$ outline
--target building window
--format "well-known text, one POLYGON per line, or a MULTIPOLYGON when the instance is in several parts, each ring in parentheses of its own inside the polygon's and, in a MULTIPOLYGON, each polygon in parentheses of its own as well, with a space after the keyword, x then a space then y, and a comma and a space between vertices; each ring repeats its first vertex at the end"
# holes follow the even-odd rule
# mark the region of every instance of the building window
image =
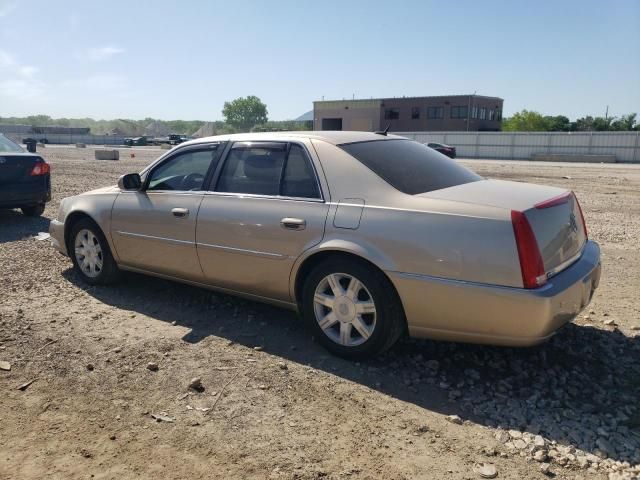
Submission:
POLYGON ((501 110, 497 110, 496 113, 496 119, 497 121, 501 121, 502 119, 502 114, 501 110))
POLYGON ((480 108, 480 115, 479 117, 481 120, 485 120, 486 118, 486 108, 480 108))
POLYGON ((450 117, 453 118, 462 119, 467 118, 467 113, 468 107, 466 106, 452 106, 451 109, 450 117))
POLYGON ((443 117, 443 107, 428 107, 427 110, 427 118, 430 119, 442 119, 443 117))
POLYGON ((477 119, 478 117, 478 108, 477 106, 473 106, 471 112, 471 118, 473 119, 477 119))
POLYGON ((395 108, 390 108, 385 110, 385 120, 395 120, 399 119, 399 109, 395 108))
POLYGON ((419 107, 412 107, 411 114, 411 118, 414 119, 419 119, 420 117, 420 111, 419 107))
POLYGON ((494 120, 495 111, 493 109, 489 109, 489 120, 492 121, 494 120))

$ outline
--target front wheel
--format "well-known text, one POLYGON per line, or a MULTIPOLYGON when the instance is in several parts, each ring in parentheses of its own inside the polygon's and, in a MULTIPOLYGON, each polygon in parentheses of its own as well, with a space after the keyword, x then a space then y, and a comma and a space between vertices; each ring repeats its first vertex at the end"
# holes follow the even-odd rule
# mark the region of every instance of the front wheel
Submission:
POLYGON ((119 277, 119 270, 112 255, 108 244, 101 230, 92 220, 85 218, 74 224, 71 231, 69 245, 69 252, 73 262, 76 272, 78 272, 84 281, 92 285, 102 285, 113 283, 119 277))
POLYGON ((302 297, 302 317, 319 342, 331 352, 341 357, 355 359, 373 356, 389 348, 398 340, 404 329, 405 322, 402 307, 393 286, 383 273, 361 262, 337 257, 315 267, 305 281, 302 297))

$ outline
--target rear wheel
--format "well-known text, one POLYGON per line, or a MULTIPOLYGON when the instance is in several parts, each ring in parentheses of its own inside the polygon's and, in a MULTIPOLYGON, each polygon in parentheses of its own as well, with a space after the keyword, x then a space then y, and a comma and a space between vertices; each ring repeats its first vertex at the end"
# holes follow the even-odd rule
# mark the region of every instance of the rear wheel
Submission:
POLYGON ((393 285, 382 273, 358 261, 336 258, 316 266, 305 280, 302 297, 302 311, 304 320, 319 342, 330 351, 339 356, 353 359, 364 358, 378 354, 391 347, 398 339, 402 333, 405 322, 402 309, 393 285))
POLYGON ((39 204, 21 207, 21 210, 24 215, 30 217, 41 216, 44 212, 45 208, 45 204, 43 203, 39 204))
POLYGON ((74 224, 71 231, 69 242, 69 252, 76 270, 85 282, 94 285, 102 285, 112 283, 119 277, 119 270, 113 258, 108 244, 101 230, 92 220, 85 218, 74 224))

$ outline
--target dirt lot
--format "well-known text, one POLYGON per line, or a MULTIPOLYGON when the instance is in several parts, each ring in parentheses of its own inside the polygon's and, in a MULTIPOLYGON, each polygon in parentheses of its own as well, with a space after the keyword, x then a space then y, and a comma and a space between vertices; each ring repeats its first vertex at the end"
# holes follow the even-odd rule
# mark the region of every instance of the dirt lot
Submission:
POLYGON ((640 167, 619 165, 558 165, 517 162, 463 161, 484 176, 563 186, 575 190, 582 203, 591 237, 601 243, 603 254, 603 282, 588 310, 544 346, 530 349, 509 349, 406 339, 390 352, 368 363, 352 363, 334 358, 315 344, 290 312, 162 280, 129 274, 116 286, 87 288, 71 270, 71 262, 32 236, 47 229, 63 197, 113 183, 120 174, 139 170, 162 152, 151 149, 122 149, 120 162, 94 161, 92 149, 47 147, 40 151, 53 167, 53 198, 42 219, 29 219, 16 212, 0 211, 0 361, 11 362, 11 371, 0 371, 0 479, 83 478, 110 479, 147 478, 392 479, 479 478, 478 465, 494 466, 500 478, 527 479, 546 478, 540 467, 559 478, 635 478, 640 468, 640 167), (200 377, 205 390, 199 393, 187 388, 192 377, 200 377), (147 369, 149 361, 158 364, 157 372, 147 369), (152 414, 173 420, 156 422, 152 414), (35 379, 25 390, 16 387, 35 379))

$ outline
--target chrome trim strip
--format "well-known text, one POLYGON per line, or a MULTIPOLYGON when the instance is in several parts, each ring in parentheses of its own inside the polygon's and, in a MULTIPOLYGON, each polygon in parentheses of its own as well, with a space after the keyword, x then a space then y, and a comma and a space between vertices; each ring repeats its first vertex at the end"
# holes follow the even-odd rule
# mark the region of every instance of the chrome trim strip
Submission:
POLYGON ((552 269, 546 272, 547 278, 551 278, 562 271, 567 268, 578 260, 582 256, 584 249, 586 245, 586 241, 585 243, 576 254, 564 262, 552 269))
POLYGON ((242 197, 251 198, 255 198, 269 200, 299 201, 302 201, 314 203, 325 203, 324 199, 318 198, 296 197, 291 197, 275 195, 250 194, 244 193, 225 192, 211 191, 206 191, 204 195, 213 196, 223 197, 244 198, 242 197))
POLYGON ((394 271, 386 271, 386 273, 400 277, 414 279, 439 282, 444 283, 468 286, 470 286, 504 290, 523 293, 542 292, 551 288, 552 284, 548 283, 535 289, 526 289, 522 287, 507 286, 480 282, 446 278, 431 275, 394 271))
POLYGON ((154 240, 162 241, 170 243, 191 245, 195 245, 195 242, 188 241, 168 238, 148 235, 141 234, 130 232, 120 231, 116 231, 117 234, 124 236, 154 240))
POLYGON ((201 243, 196 243, 197 247, 201 247, 226 251, 230 253, 234 253, 257 256, 270 258, 282 260, 288 258, 288 256, 280 254, 267 252, 258 251, 226 246, 220 245, 201 243))

